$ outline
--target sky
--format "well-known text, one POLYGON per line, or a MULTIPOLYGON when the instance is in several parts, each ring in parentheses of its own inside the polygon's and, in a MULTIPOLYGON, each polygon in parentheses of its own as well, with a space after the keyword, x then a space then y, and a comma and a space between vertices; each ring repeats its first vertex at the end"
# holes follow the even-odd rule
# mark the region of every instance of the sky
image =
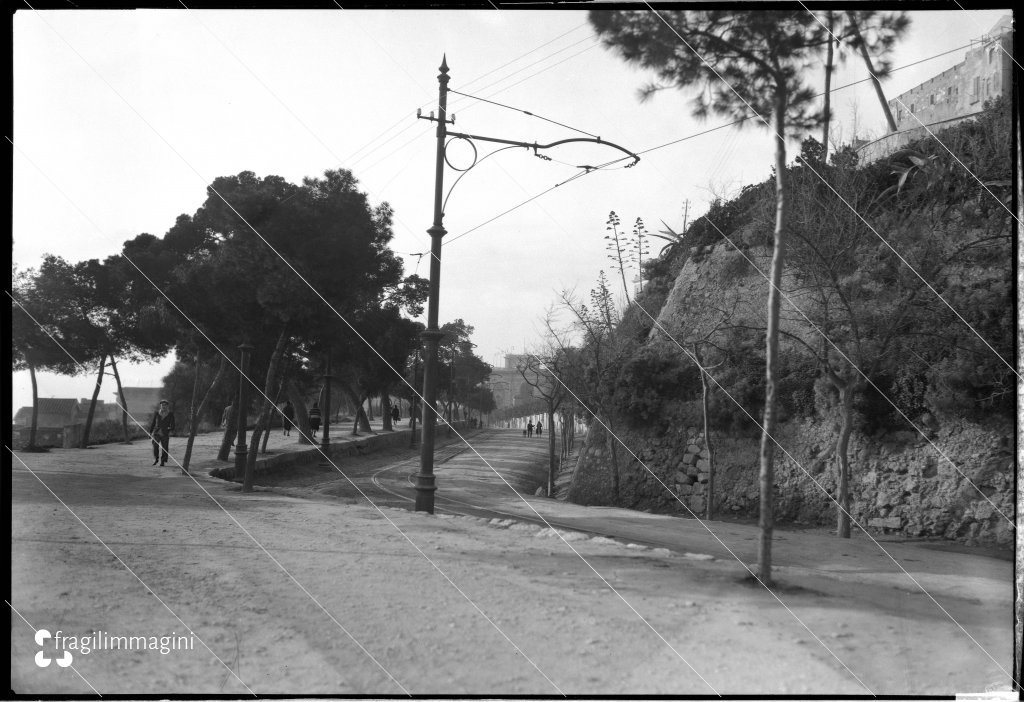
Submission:
MULTIPOLYGON (((586 295, 602 270, 612 273, 603 238, 610 211, 615 210, 627 234, 639 216, 649 230, 676 229, 705 211, 710 200, 769 177, 774 144, 766 127, 712 129, 728 120, 691 118, 692 93, 664 89, 641 103, 637 91, 654 78, 600 45, 582 10, 204 10, 18 11, 13 20, 13 187, 12 260, 19 270, 36 267, 49 252, 73 262, 117 254, 125 241, 144 231, 162 237, 181 213, 194 214, 213 179, 247 170, 297 181, 338 167, 350 169, 373 205, 387 201, 395 211, 393 249, 404 257, 407 272, 427 276, 434 189, 435 124, 415 114, 437 111, 439 65, 446 57, 452 90, 472 96, 448 95, 453 131, 539 144, 572 137, 595 136, 642 155, 637 167, 596 170, 566 183, 586 165, 602 164, 623 155, 608 146, 578 144, 546 150, 549 162, 520 147, 493 153, 500 145, 476 141, 477 162, 448 194, 460 171, 445 168, 445 243, 441 259, 440 324, 460 317, 475 328, 476 354, 499 366, 504 355, 541 345, 546 314, 566 322, 554 307, 564 289, 586 295)), ((910 12, 911 28, 891 56, 896 69, 968 44, 988 31, 1008 10, 910 12)), ((835 133, 842 141, 883 135, 885 120, 869 82, 833 92, 835 133)), ((883 87, 890 98, 964 60, 962 49, 894 72, 883 87)), ((38 375, 39 397, 90 397, 95 375, 73 376, 38 375)), ((120 369, 128 386, 158 386, 174 359, 120 369)), ((849 58, 834 75, 834 88, 867 78, 863 63, 849 58)), ((28 373, 12 375, 12 412, 32 402, 28 373)), ((446 151, 452 167, 467 168, 474 150, 458 139, 446 151)), ((807 84, 823 88, 822 66, 807 67, 807 84)), ((105 382, 100 398, 112 401, 114 386, 105 382)))

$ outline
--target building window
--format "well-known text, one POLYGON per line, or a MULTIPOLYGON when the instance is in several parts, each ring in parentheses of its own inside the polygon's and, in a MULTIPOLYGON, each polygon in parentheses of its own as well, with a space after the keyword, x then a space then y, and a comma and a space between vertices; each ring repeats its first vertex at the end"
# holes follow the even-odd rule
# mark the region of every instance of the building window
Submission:
POLYGON ((992 64, 994 60, 994 56, 996 51, 996 47, 989 47, 988 50, 988 64, 992 64))
POLYGON ((934 105, 935 103, 935 95, 933 94, 932 93, 929 97, 930 102, 929 103, 930 105, 934 105))

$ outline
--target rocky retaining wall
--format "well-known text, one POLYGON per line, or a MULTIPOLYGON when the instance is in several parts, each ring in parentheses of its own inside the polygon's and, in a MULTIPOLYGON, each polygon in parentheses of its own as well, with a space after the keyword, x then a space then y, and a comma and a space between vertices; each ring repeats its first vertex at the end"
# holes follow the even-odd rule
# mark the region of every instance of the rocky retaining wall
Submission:
MULTIPOLYGON (((1015 463, 1008 425, 983 427, 965 422, 953 422, 936 432, 930 443, 919 434, 901 431, 870 437, 854 434, 850 442, 851 514, 855 521, 876 532, 899 533, 909 537, 939 537, 966 543, 1012 547, 1013 537, 1015 463)), ((658 437, 635 432, 617 432, 649 471, 621 445, 618 449, 620 472, 620 504, 630 508, 704 516, 709 464, 702 433, 693 427, 680 427, 658 437)), ((826 425, 809 421, 784 422, 776 436, 792 457, 777 449, 775 463, 775 514, 779 524, 835 525, 837 470, 832 450, 834 431, 826 425)), ((758 466, 758 436, 728 437, 713 435, 716 452, 715 513, 756 518, 759 509, 758 466)), ((597 426, 589 431, 567 498, 581 504, 612 504, 612 462, 607 433, 597 426)))

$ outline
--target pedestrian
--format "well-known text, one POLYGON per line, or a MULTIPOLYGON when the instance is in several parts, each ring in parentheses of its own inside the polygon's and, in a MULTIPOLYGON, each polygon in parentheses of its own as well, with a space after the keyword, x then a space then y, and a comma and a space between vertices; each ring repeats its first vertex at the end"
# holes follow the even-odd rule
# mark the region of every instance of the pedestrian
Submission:
POLYGON ((169 407, 169 402, 161 399, 157 410, 154 414, 149 427, 149 433, 151 437, 154 457, 153 465, 165 465, 168 458, 169 439, 171 434, 175 429, 175 418, 169 407))
POLYGON ((287 401, 282 411, 284 418, 284 430, 283 432, 285 436, 290 436, 290 430, 293 424, 295 411, 291 402, 287 401))
POLYGON ((542 422, 538 420, 536 427, 536 432, 538 436, 542 436, 542 422))
POLYGON ((313 438, 315 438, 320 427, 322 414, 317 402, 314 402, 309 412, 309 420, 313 438))
POLYGON ((392 420, 396 425, 399 422, 401 417, 401 413, 399 408, 397 404, 392 406, 391 414, 392 420))
POLYGON ((532 421, 533 420, 530 420, 527 425, 527 435, 528 437, 532 437, 534 429, 534 425, 532 421))
POLYGON ((220 424, 221 428, 227 428, 230 419, 233 412, 233 405, 229 403, 225 408, 222 414, 222 418, 220 424))

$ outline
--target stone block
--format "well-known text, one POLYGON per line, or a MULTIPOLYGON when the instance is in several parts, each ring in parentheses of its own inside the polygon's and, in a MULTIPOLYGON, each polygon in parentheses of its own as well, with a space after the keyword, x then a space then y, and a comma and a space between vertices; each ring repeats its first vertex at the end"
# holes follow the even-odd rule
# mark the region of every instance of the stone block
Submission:
POLYGON ((698 482, 703 483, 707 482, 710 474, 706 472, 700 472, 697 477, 698 482))
POLYGON ((704 458, 700 458, 696 463, 696 467, 699 472, 708 472, 710 467, 709 461, 704 458))
POLYGON ((676 484, 676 490, 678 495, 689 495, 693 493, 693 486, 689 484, 684 483, 676 484))
POLYGON ((898 517, 888 517, 886 518, 873 518, 868 521, 868 526, 877 528, 898 529, 901 527, 901 519, 898 517))

